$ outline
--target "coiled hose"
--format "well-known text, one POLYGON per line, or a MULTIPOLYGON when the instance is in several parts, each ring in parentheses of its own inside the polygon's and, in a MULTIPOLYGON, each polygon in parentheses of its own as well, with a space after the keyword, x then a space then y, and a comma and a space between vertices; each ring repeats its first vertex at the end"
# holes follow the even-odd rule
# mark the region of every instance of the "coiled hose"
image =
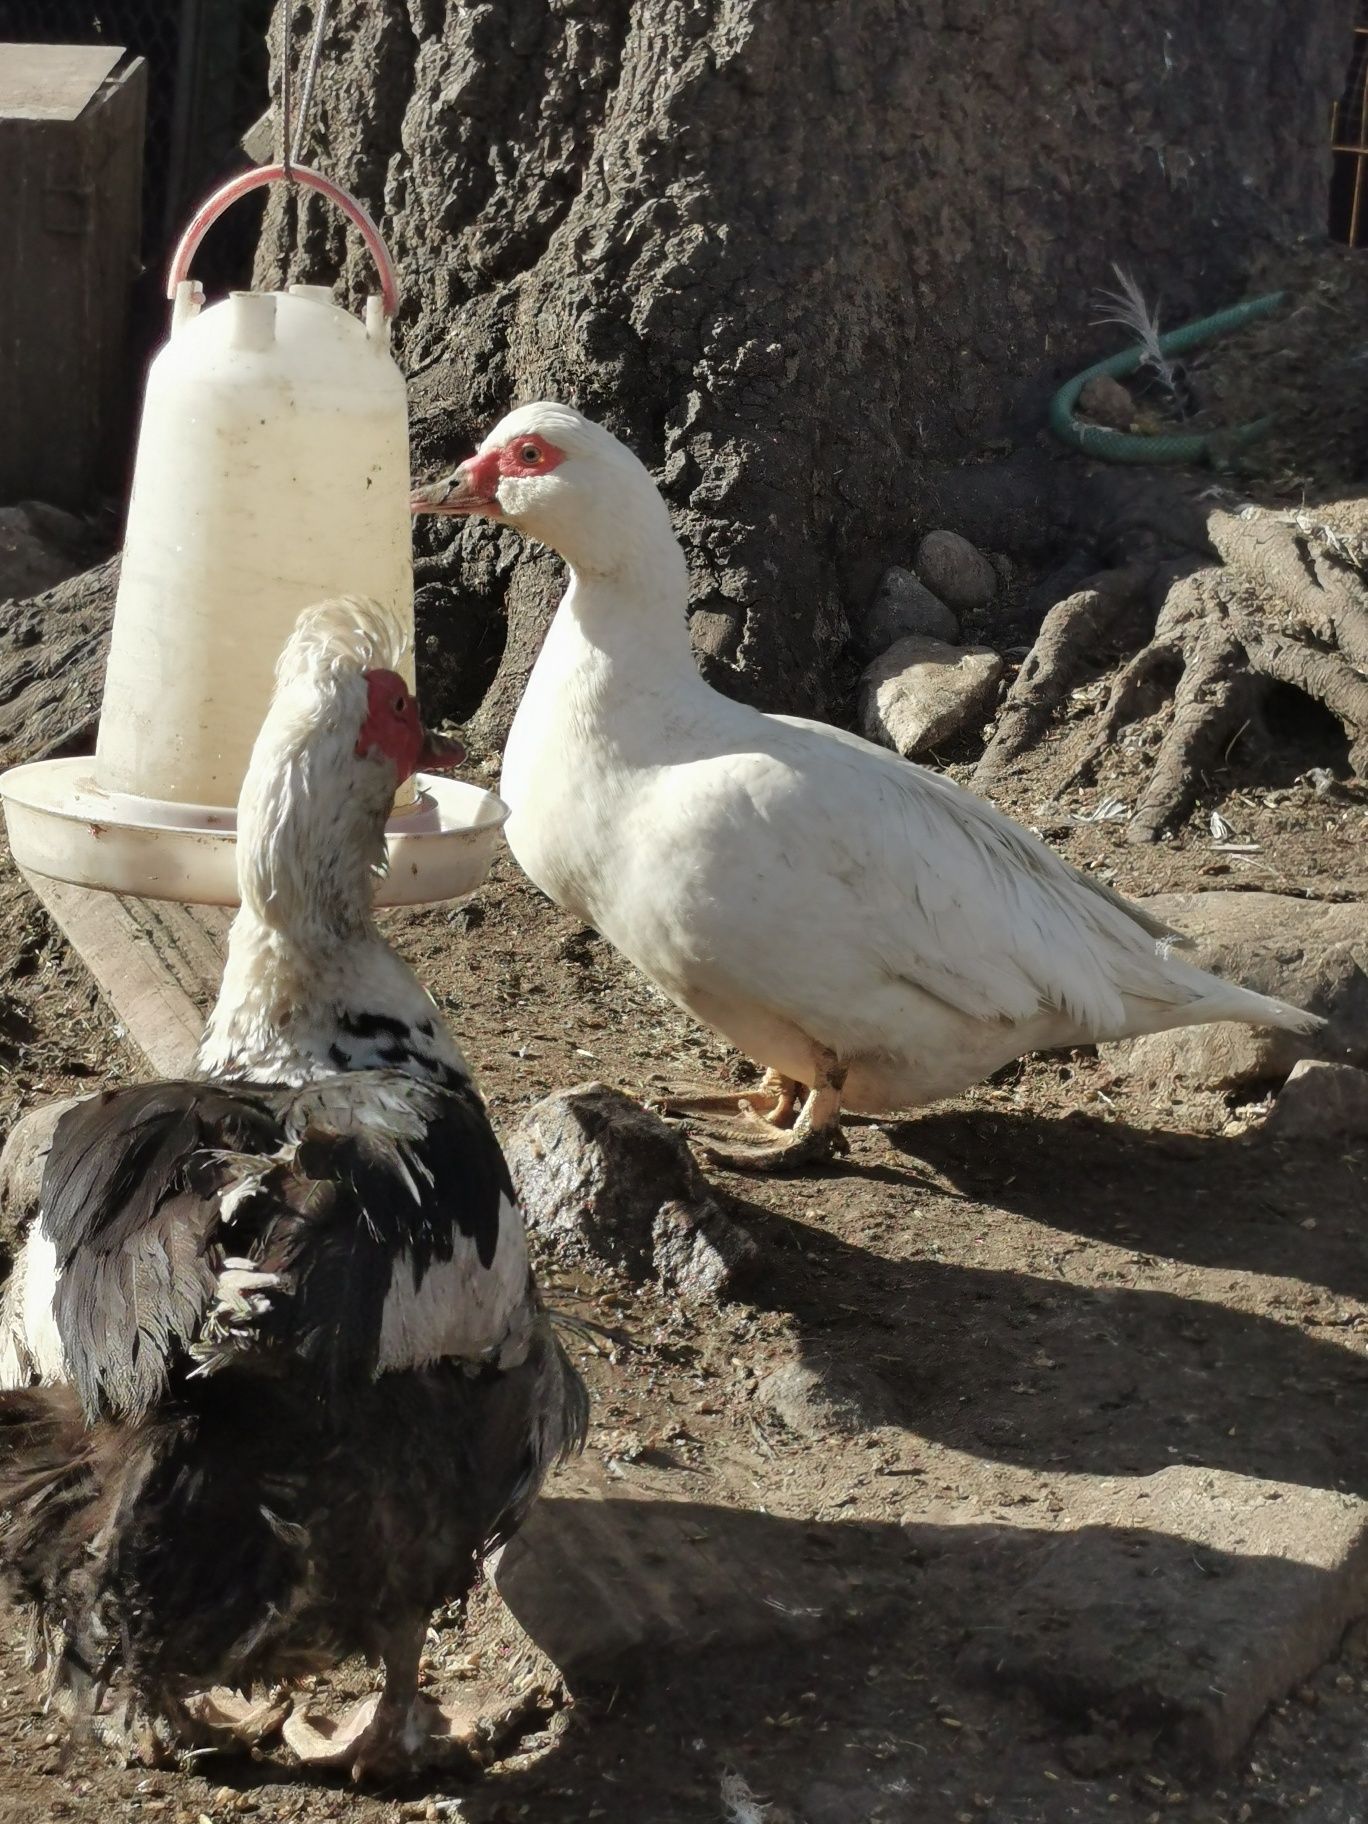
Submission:
MULTIPOLYGON (((1062 441, 1092 457, 1113 462, 1159 464, 1196 463, 1231 452, 1261 437, 1275 421, 1271 415, 1222 431, 1151 436, 1122 432, 1106 427, 1080 423, 1073 415, 1081 390, 1095 377, 1121 378, 1138 370, 1146 352, 1137 346, 1095 364, 1066 383, 1054 396, 1049 411, 1050 428, 1062 441)), ((1159 348, 1165 355, 1180 354, 1217 335, 1224 334, 1276 309, 1286 299, 1286 292, 1278 291, 1241 303, 1168 332, 1159 338, 1159 348)))

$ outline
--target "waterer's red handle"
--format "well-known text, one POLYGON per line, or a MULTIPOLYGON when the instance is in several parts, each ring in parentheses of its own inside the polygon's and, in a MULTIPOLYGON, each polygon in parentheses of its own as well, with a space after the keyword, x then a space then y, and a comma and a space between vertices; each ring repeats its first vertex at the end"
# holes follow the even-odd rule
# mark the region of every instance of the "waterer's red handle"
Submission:
POLYGON ((167 297, 174 300, 178 285, 189 276, 189 266, 207 230, 230 205, 248 192, 276 181, 289 180, 316 191, 333 201, 358 228, 377 267, 385 316, 392 318, 398 309, 399 291, 391 255, 376 223, 359 200, 329 178, 311 168, 295 164, 288 167, 279 163, 258 167, 229 181, 207 199, 188 225, 177 246, 168 272, 167 297))

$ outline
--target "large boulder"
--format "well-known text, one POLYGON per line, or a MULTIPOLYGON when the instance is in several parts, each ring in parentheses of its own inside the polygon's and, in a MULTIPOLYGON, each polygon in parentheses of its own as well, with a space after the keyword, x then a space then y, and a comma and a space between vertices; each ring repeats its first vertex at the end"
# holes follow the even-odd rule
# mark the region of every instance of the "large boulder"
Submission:
POLYGON ((0 764, 9 765, 88 749, 94 744, 121 560, 117 557, 30 598, 0 603, 0 764))
POLYGON ((1265 1710, 1320 1666, 1362 1610, 1368 1504, 1356 1494, 1195 1465, 1176 1465, 1145 1477, 1073 1478, 1067 1499, 1071 1526, 1051 1536, 1008 1527, 988 1548, 1012 1582, 968 1632, 958 1670, 1001 1686, 1028 1690, 1055 1713, 1100 1725, 1092 1745, 1104 1751, 1130 1734, 1209 1774, 1239 1754, 1265 1710))
POLYGON ((687 1300, 728 1295, 753 1268, 759 1256, 750 1236, 723 1213, 683 1138, 658 1117, 618 1091, 595 1081, 557 1092, 536 1103, 506 1143, 505 1151, 530 1231, 563 1258, 597 1260, 618 1268, 636 1280, 653 1278, 687 1300))
POLYGON ((0 507, 0 601, 29 597, 58 585, 84 568, 91 556, 92 537, 85 523, 61 509, 36 501, 0 507))
POLYGON ((1142 1036, 1100 1048, 1125 1075, 1153 1085, 1227 1089, 1280 1080, 1304 1057, 1317 1057, 1358 1066, 1368 1062, 1368 908, 1360 903, 1328 903, 1269 893, 1212 892, 1156 895, 1140 902, 1153 914, 1194 941, 1186 956, 1201 966, 1251 988, 1328 1016, 1325 1029, 1309 1036, 1224 1022, 1142 1036))

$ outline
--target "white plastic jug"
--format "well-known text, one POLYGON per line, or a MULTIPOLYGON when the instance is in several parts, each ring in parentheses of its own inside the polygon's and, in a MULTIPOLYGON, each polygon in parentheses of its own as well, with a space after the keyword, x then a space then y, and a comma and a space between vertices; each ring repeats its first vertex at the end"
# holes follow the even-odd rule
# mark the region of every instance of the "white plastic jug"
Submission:
MULTIPOLYGON (((271 695, 275 663, 302 609, 333 594, 366 594, 391 603, 413 618, 406 393, 389 350, 389 323, 399 296, 384 240, 360 204, 328 179, 300 165, 244 173, 209 199, 183 236, 171 266, 172 331, 149 371, 95 756, 33 762, 0 776, 11 847, 20 866, 70 882, 153 897, 226 904, 236 901, 235 808, 251 749, 271 695), (283 177, 330 196, 360 228, 380 272, 382 293, 368 300, 364 322, 336 305, 324 287, 294 285, 285 293, 237 293, 207 309, 187 269, 203 234, 225 207, 248 190, 283 177)), ((422 903, 472 892, 488 871, 508 809, 496 796, 461 780, 423 776, 402 786, 387 832, 389 870, 376 895, 380 903, 422 903)))
POLYGON ((404 380, 389 351, 389 320, 380 297, 370 299, 364 324, 317 286, 292 286, 287 293, 239 292, 204 310, 196 287, 176 269, 172 333, 149 370, 97 747, 96 779, 105 790, 201 805, 233 805, 271 692, 274 663, 303 608, 331 594, 365 594, 412 610, 407 407, 404 380))

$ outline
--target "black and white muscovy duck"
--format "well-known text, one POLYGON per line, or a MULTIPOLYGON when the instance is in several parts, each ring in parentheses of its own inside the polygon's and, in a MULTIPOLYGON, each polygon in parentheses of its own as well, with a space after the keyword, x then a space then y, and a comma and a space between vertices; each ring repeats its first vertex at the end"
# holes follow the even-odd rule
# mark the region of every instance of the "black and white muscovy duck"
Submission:
POLYGON ((764 714, 711 688, 697 671, 687 631, 688 572, 664 502, 645 466, 612 435, 568 406, 543 401, 508 414, 452 477, 414 492, 414 512, 488 515, 551 547, 567 561, 571 580, 535 665, 506 743, 500 789, 511 810, 506 836, 519 865, 552 900, 594 927, 680 1005, 768 1069, 750 1142, 707 1145, 722 1163, 761 1169, 798 1165, 842 1146, 841 1108, 876 1113, 950 1097, 1022 1054, 1222 1019, 1310 1032, 1317 1017, 1210 975, 1173 952, 1174 932, 1075 868, 990 804, 952 781, 848 732, 802 718, 764 714))
POLYGON ((400 675, 404 631, 390 612, 350 598, 307 611, 280 660, 277 687, 241 793, 237 838, 241 906, 195 1080, 150 1083, 97 1096, 68 1111, 56 1126, 36 1221, 7 1300, 8 1353, 31 1385, 0 1394, 0 1570, 35 1613, 54 1693, 144 1755, 210 1739, 237 1716, 210 1695, 214 1686, 247 1693, 329 1667, 355 1651, 384 1662, 384 1688, 330 1734, 302 1730, 303 1753, 364 1775, 392 1773, 441 1748, 442 1718, 417 1692, 420 1650, 434 1608, 466 1597, 484 1554, 516 1529, 552 1464, 584 1441, 587 1398, 538 1298, 510 1177, 469 1068, 431 998, 382 938, 372 916, 373 877, 384 861, 384 824, 398 783, 420 767, 460 757, 435 752, 400 675))

